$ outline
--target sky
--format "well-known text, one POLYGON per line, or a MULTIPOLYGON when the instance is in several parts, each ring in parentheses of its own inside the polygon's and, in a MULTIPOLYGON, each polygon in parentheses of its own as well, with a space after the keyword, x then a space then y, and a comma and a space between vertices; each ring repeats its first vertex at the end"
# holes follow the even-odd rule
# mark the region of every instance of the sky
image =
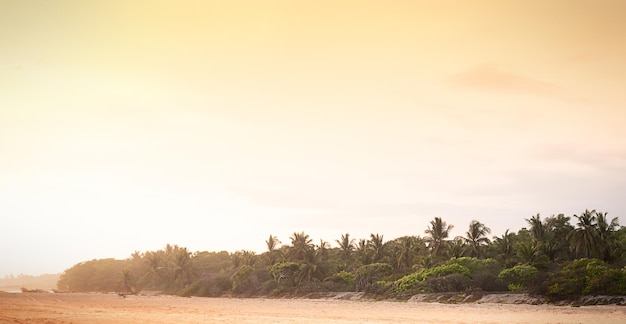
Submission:
POLYGON ((421 235, 435 216, 455 226, 451 236, 463 235, 472 219, 491 227, 493 236, 523 228, 531 215, 578 214, 589 208, 604 211, 626 223, 626 2, 622 1, 166 1, 0 1, 0 275, 58 273, 79 262, 99 258, 127 258, 134 251, 156 250, 173 243, 197 251, 263 251, 270 233, 287 245, 291 233, 305 231, 317 244, 321 238, 334 246, 344 232, 358 239, 379 232, 387 240, 406 235, 421 235))

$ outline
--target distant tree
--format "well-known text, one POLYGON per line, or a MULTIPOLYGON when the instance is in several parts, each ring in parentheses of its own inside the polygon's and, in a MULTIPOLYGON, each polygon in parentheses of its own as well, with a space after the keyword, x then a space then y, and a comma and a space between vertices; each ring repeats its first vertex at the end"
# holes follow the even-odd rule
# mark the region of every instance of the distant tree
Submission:
POLYGON ((410 269, 413 263, 413 260, 418 248, 418 242, 420 242, 420 238, 413 236, 404 236, 392 241, 396 247, 395 255, 396 257, 395 265, 397 269, 410 269))
POLYGON ((564 250, 566 246, 561 242, 566 238, 567 232, 563 232, 561 228, 563 226, 568 222, 569 218, 565 218, 562 214, 556 217, 555 216, 549 217, 544 221, 542 221, 540 215, 538 214, 529 219, 525 219, 530 226, 529 232, 531 235, 534 245, 549 261, 553 262, 560 256, 564 255, 564 250))
MULTIPOLYGON (((177 262, 176 258, 179 257, 179 253, 183 248, 177 245, 167 244, 162 251, 165 265, 165 270, 166 272, 163 276, 164 280, 161 281, 164 283, 164 287, 173 288, 181 285, 177 280, 177 274, 175 273, 177 268, 177 262)), ((183 253, 189 252, 185 248, 183 253)))
POLYGON ((534 241, 531 242, 523 241, 516 244, 517 256, 521 264, 534 266, 537 267, 544 264, 548 261, 546 256, 542 254, 538 243, 534 241))
POLYGON ((502 264, 505 268, 513 265, 513 261, 515 256, 515 251, 513 241, 513 233, 509 233, 509 229, 507 229, 503 235, 499 237, 494 237, 494 240, 497 252, 496 257, 502 264))
POLYGON ((534 241, 540 244, 544 243, 546 240, 547 232, 546 228, 544 224, 541 220, 540 214, 535 215, 537 216, 533 216, 529 219, 525 219, 530 226, 530 232, 532 236, 534 241))
POLYGON ((319 257, 321 261, 325 261, 327 260, 329 256, 328 251, 330 247, 329 243, 327 242, 322 239, 320 239, 320 241, 319 245, 316 246, 316 253, 319 257))
POLYGON ((257 257, 256 252, 253 251, 243 250, 241 254, 243 264, 246 265, 253 267, 255 266, 257 259, 257 257))
POLYGON ((340 249, 342 252, 342 258, 344 262, 344 269, 347 269, 353 252, 355 248, 355 241, 354 239, 350 239, 350 235, 351 234, 347 233, 345 235, 341 235, 341 236, 340 240, 336 240, 337 244, 338 244, 340 249))
MULTIPOLYGON (((612 246, 613 252, 612 250, 611 255, 614 260, 613 262, 619 265, 626 265, 626 226, 622 226, 610 235, 613 237, 612 242, 613 242, 612 246)), ((626 271, 626 269, 623 270, 626 271)))
POLYGON ((465 251, 467 247, 466 245, 463 237, 458 236, 453 239, 454 240, 444 242, 444 255, 449 258, 459 258, 464 256, 465 251))
POLYGON ((290 238, 292 244, 290 248, 290 256, 292 261, 303 261, 307 258, 307 253, 314 248, 312 243, 312 239, 308 235, 303 232, 298 233, 294 232, 290 238))
POLYGON ((433 257, 432 255, 424 255, 426 256, 421 256, 417 258, 415 265, 412 267, 415 269, 426 269, 430 268, 434 266, 433 257))
POLYGON ((126 269, 125 269, 123 270, 122 271, 122 277, 123 275, 122 283, 123 285, 127 290, 129 292, 132 294, 136 294, 138 293, 138 289, 134 278, 130 271, 126 269))
POLYGON ((469 254, 470 256, 475 257, 482 258, 482 254, 481 247, 489 243, 490 241, 486 236, 492 231, 483 224, 475 220, 470 222, 469 229, 466 233, 465 241, 468 246, 469 254))
POLYGON ((383 237, 384 236, 377 233, 378 234, 372 234, 370 235, 369 246, 371 249, 373 253, 373 260, 371 260, 375 263, 382 260, 385 255, 385 248, 386 246, 383 237))
POLYGON ((571 248, 575 253, 577 257, 592 258, 599 255, 600 237, 596 228, 597 224, 596 225, 597 219, 595 210, 590 211, 586 210, 579 216, 574 214, 574 216, 578 221, 577 226, 568 236, 571 248))
POLYGON ((191 283, 194 278, 195 278, 195 274, 192 261, 191 260, 191 253, 185 248, 180 248, 176 253, 174 259, 173 270, 174 280, 178 283, 180 287, 184 287, 191 283))
POLYGON ((617 217, 609 220, 606 212, 596 212, 597 222, 597 226, 596 224, 598 234, 597 234, 600 245, 598 248, 599 256, 602 259, 606 262, 612 261, 614 257, 613 252, 616 245, 616 241, 614 238, 614 233, 619 226, 618 219, 617 217))
POLYGON ((154 289, 159 290, 158 280, 160 279, 164 267, 162 267, 162 260, 160 254, 153 252, 147 252, 144 258, 146 263, 148 267, 148 270, 144 276, 147 280, 152 280, 154 289))
POLYGON ((271 265, 275 263, 276 263, 279 253, 278 247, 281 243, 276 236, 270 235, 267 241, 266 240, 268 262, 270 266, 271 265))
POLYGON ((367 265, 372 263, 372 257, 373 255, 371 250, 370 247, 369 241, 365 239, 360 239, 357 246, 356 250, 359 260, 362 265, 367 265))
POLYGON ((569 233, 573 231, 574 227, 569 224, 570 217, 566 217, 563 213, 556 216, 547 217, 544 222, 547 233, 548 233, 545 245, 542 249, 542 252, 548 257, 551 262, 561 262, 572 259, 573 255, 569 247, 568 237, 569 233))
POLYGON ((131 260, 133 261, 140 262, 142 259, 143 255, 142 253, 138 251, 134 251, 131 255, 131 260))
POLYGON ((232 269, 239 269, 242 263, 243 259, 243 252, 241 251, 237 251, 235 252, 230 254, 231 263, 232 265, 232 269))
POLYGON ((318 263, 319 261, 317 257, 318 255, 314 249, 309 249, 306 253, 305 259, 301 262, 299 266, 299 270, 296 274, 296 280, 299 284, 305 282, 309 282, 313 279, 316 274, 318 270, 318 263))
POLYGON ((425 240, 429 243, 429 247, 433 256, 440 256, 442 253, 444 241, 449 236, 449 232, 453 229, 454 225, 449 225, 439 217, 435 217, 430 223, 430 225, 425 232, 428 235, 425 240))

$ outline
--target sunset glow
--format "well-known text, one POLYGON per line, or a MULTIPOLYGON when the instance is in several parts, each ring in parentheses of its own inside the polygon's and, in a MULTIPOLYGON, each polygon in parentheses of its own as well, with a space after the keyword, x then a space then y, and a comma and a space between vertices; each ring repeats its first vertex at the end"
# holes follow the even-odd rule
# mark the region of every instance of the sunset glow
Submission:
POLYGON ((0 216, 4 227, 0 240, 0 274, 61 272, 79 261, 105 257, 126 258, 135 250, 159 249, 169 242, 196 250, 265 250, 264 241, 271 233, 286 242, 292 231, 306 231, 313 239, 332 242, 346 232, 357 238, 380 232, 391 238, 403 235, 423 235, 429 220, 437 216, 456 226, 452 235, 459 235, 473 218, 486 224, 497 234, 526 226, 524 219, 536 214, 579 213, 587 208, 606 211, 624 223, 626 218, 626 1, 87 1, 0 1, 0 216))

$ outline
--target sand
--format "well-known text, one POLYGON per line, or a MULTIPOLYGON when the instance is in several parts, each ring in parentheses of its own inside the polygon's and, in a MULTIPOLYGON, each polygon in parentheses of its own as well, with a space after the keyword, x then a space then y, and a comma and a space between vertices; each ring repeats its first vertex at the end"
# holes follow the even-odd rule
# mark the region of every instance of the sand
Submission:
POLYGON ((626 323, 626 306, 587 306, 581 307, 542 305, 482 304, 441 304, 437 303, 364 301, 324 299, 271 299, 257 298, 243 299, 160 296, 128 296, 124 298, 114 294, 88 294, 0 293, 0 323, 486 323, 626 323))

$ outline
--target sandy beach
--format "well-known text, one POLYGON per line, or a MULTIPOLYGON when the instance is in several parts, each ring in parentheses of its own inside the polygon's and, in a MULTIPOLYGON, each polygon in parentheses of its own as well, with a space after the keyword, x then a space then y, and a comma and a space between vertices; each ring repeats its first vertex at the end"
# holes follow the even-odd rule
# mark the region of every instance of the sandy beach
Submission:
POLYGON ((248 299, 224 298, 191 298, 168 296, 131 296, 121 297, 115 294, 86 294, 0 293, 0 323, 204 323, 396 323, 580 323, 624 323, 626 319, 626 307, 614 306, 588 306, 582 307, 538 305, 484 304, 448 304, 413 302, 383 302, 324 299, 274 299, 252 298, 248 299))

